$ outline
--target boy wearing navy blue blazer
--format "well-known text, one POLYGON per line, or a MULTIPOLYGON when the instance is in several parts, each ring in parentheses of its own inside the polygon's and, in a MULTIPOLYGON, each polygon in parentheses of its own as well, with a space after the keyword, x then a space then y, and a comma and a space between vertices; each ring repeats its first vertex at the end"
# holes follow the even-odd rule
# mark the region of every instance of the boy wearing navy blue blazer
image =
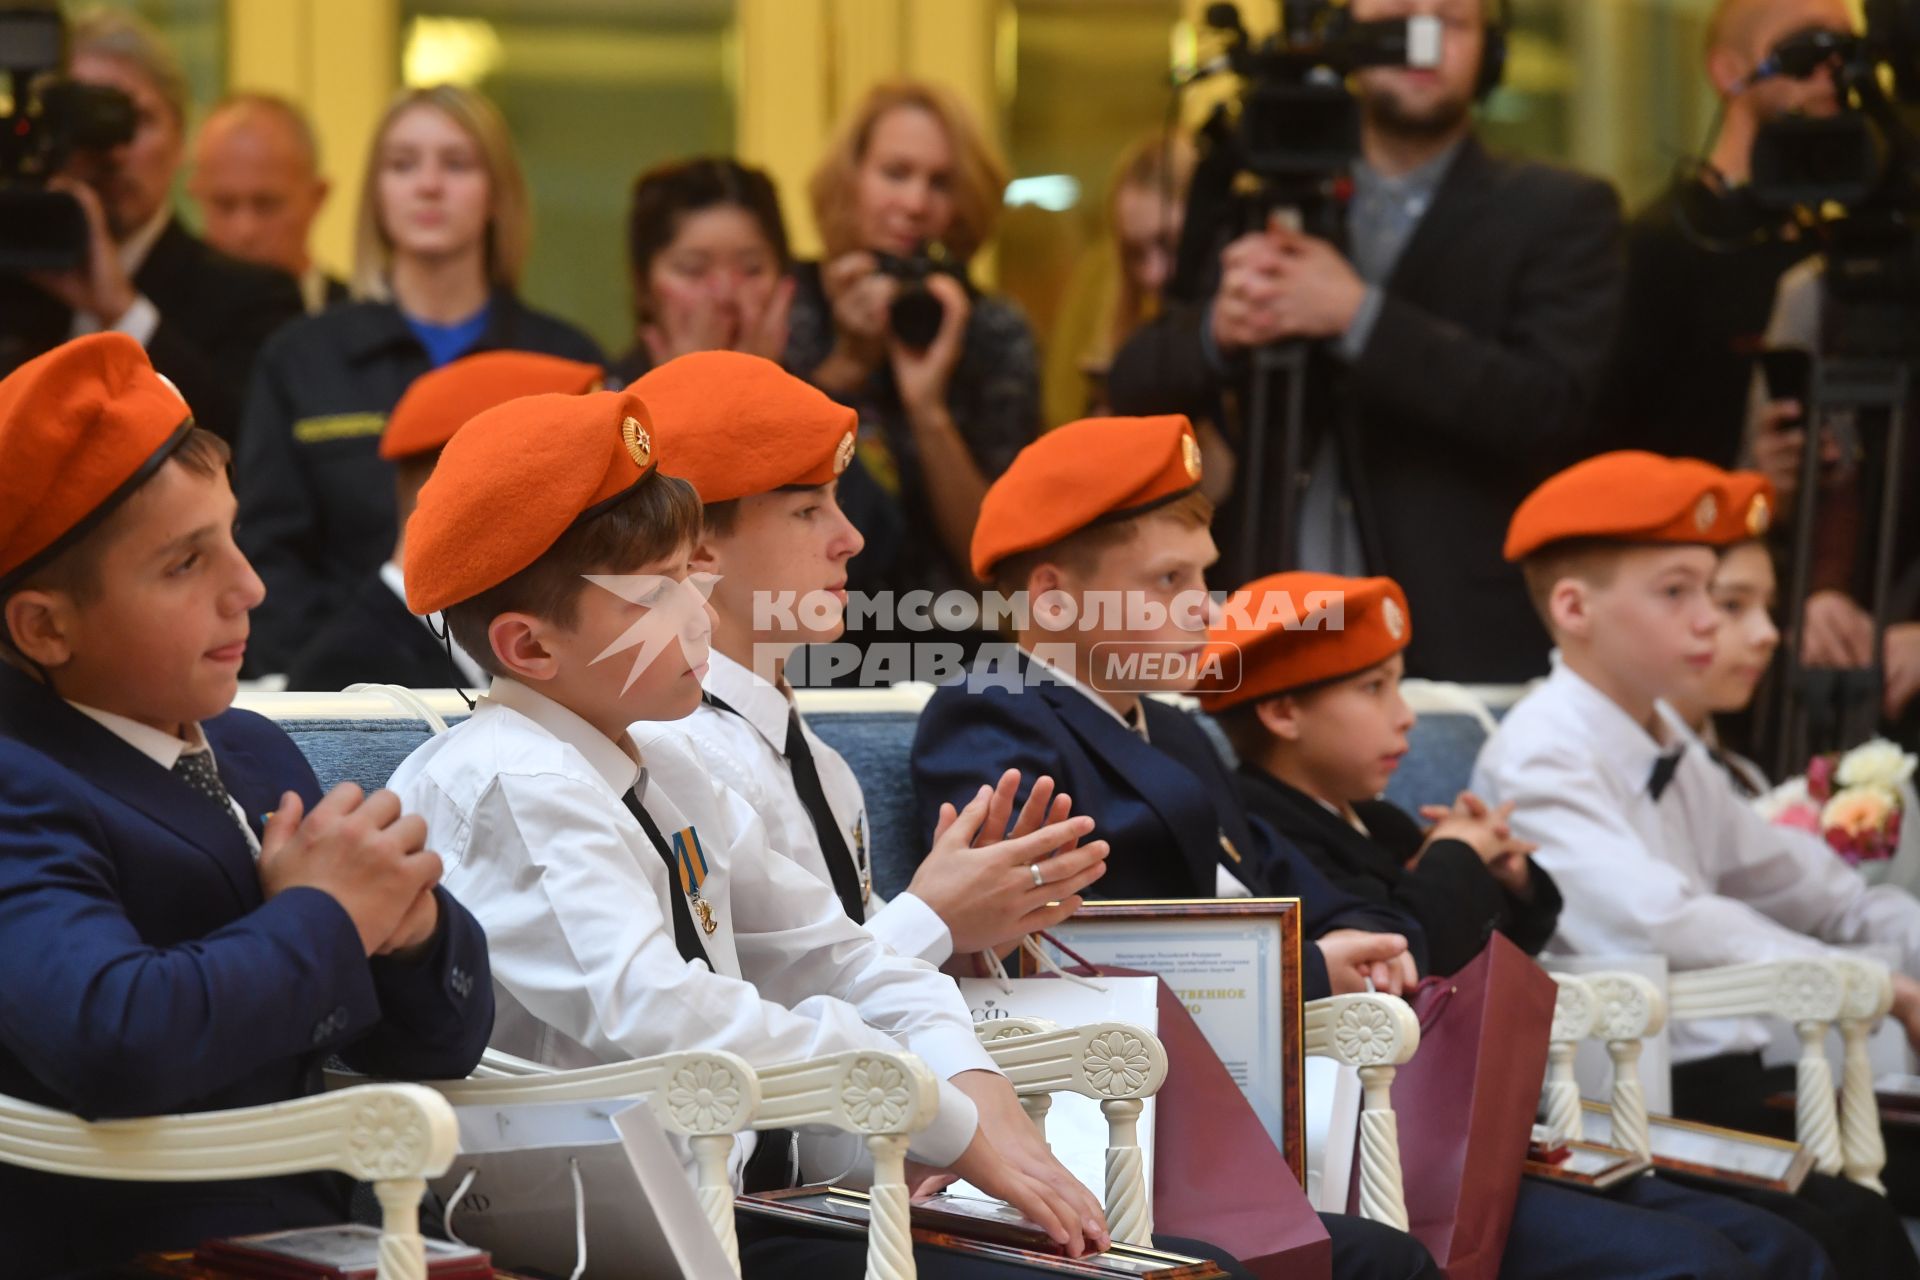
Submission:
MULTIPOLYGON (((230 709, 260 583, 232 541, 235 504, 225 475, 226 445, 194 425, 187 405, 125 335, 102 334, 65 344, 0 380, 0 973, 0 1093, 94 1118, 189 1112, 287 1101, 316 1091, 330 1055, 369 1073, 414 1078, 464 1076, 478 1061, 492 1026, 492 991, 484 938, 474 920, 437 885, 440 867, 418 818, 402 817, 397 797, 344 785, 324 797, 294 743, 262 717, 230 709)), ((163 1185, 77 1179, 0 1166, 0 1231, 9 1276, 67 1275, 216 1236, 345 1220, 348 1185, 334 1174, 163 1185)))

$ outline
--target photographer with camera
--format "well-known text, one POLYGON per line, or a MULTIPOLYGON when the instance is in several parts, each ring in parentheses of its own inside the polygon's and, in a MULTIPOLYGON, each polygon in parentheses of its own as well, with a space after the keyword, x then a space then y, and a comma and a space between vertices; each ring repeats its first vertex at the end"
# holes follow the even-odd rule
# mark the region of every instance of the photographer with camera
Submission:
POLYGON ((193 409, 197 422, 232 443, 236 437, 242 400, 255 356, 267 335, 302 312, 300 296, 291 277, 227 257, 187 232, 169 208, 170 191, 184 156, 188 87, 177 58, 155 31, 130 13, 101 9, 78 21, 69 33, 68 75, 75 83, 115 89, 131 102, 134 125, 130 141, 104 149, 75 148, 64 171, 49 178, 47 188, 73 198, 84 216, 85 248, 72 268, 0 275, 0 373, 73 337, 102 330, 122 331, 142 343, 156 369, 175 383, 193 409))
POLYGON ((1704 165, 1689 165, 1629 226, 1626 306, 1602 410, 1615 444, 1732 466, 1738 460, 1752 359, 1781 275, 1819 247, 1811 236, 1771 234, 1783 219, 1769 216, 1751 199, 1752 151, 1763 126, 1792 114, 1829 118, 1839 109, 1831 59, 1807 42, 1809 33, 1851 34, 1854 26, 1846 0, 1720 0, 1709 18, 1705 62, 1723 114, 1704 165))
MULTIPOLYGON (((1352 421, 1306 442, 1304 476, 1243 475, 1240 501, 1274 502, 1280 485, 1305 485, 1299 508, 1300 566, 1348 573, 1388 573, 1402 584, 1425 625, 1406 654, 1410 673, 1474 682, 1516 682, 1546 672, 1548 646, 1517 574, 1500 560, 1505 517, 1540 478, 1589 449, 1589 414, 1618 314, 1621 280, 1619 202, 1605 182, 1541 164, 1493 157, 1473 136, 1472 107, 1499 79, 1506 35, 1475 0, 1351 0, 1354 20, 1437 18, 1441 28, 1438 64, 1428 70, 1373 65, 1352 77, 1361 97, 1361 154, 1344 223, 1351 250, 1274 224, 1237 237, 1220 253, 1218 279, 1190 305, 1170 309, 1123 348, 1110 377, 1113 404, 1119 411, 1216 413, 1221 391, 1246 387, 1251 349, 1294 340, 1316 341, 1346 373, 1346 406, 1317 405, 1321 423, 1352 421)), ((1288 565, 1234 565, 1241 579, 1288 565)))
POLYGON ((823 263, 798 265, 786 366, 860 413, 859 458, 872 482, 841 496, 869 548, 852 565, 855 589, 941 589, 966 582, 971 534, 986 487, 1036 434, 1039 416, 1039 358, 1027 320, 1010 302, 974 289, 964 275, 971 257, 992 236, 1007 178, 975 120, 948 89, 929 83, 898 82, 874 87, 843 124, 810 182, 810 197, 827 251, 823 263))

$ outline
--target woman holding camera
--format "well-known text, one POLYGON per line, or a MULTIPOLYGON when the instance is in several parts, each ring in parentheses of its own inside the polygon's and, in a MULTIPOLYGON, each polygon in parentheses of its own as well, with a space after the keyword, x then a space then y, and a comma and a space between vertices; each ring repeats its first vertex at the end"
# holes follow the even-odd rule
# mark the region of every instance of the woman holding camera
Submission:
POLYGON ((640 175, 634 184, 628 216, 628 245, 636 322, 635 346, 614 365, 613 377, 628 384, 661 363, 688 352, 719 349, 736 350, 780 360, 785 349, 794 290, 788 241, 775 188, 766 173, 726 158, 702 157, 662 164, 640 175))
POLYGON ((809 185, 826 261, 797 267, 787 366, 861 412, 859 456, 872 483, 843 501, 869 547, 852 565, 855 589, 939 589, 964 582, 973 527, 986 486, 1036 434, 1039 410, 1037 350, 1027 321, 1009 301, 971 288, 964 275, 968 262, 990 236, 1001 208, 1006 173, 971 116, 947 89, 927 83, 901 82, 876 86, 845 122, 809 185), (889 523, 904 531, 887 537, 889 523))
POLYGON ((591 338, 567 323, 526 306, 514 293, 530 243, 528 195, 505 123, 494 106, 471 88, 446 85, 403 92, 383 117, 369 151, 356 232, 355 300, 281 329, 262 350, 247 403, 237 467, 243 547, 268 588, 268 600, 254 612, 249 668, 254 674, 279 673, 323 618, 388 558, 397 534, 393 468, 377 454, 387 415, 416 376, 474 351, 515 348, 601 365, 605 358, 591 338))

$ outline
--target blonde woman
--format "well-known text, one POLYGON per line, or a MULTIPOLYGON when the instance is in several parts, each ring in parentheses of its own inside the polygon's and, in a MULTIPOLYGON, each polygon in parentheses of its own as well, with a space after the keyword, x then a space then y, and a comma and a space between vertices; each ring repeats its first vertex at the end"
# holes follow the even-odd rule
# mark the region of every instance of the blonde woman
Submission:
POLYGON ((262 352, 248 400, 237 464, 243 547, 268 587, 267 601, 254 612, 248 671, 256 675, 282 672, 299 644, 392 550, 397 534, 392 469, 376 452, 387 415, 414 377, 473 351, 518 348, 603 365, 597 344, 572 325, 527 307, 515 294, 530 240, 528 195, 505 125, 494 105, 469 88, 446 85, 403 92, 386 112, 369 152, 358 218, 353 282, 356 300, 280 330, 262 352))
POLYGON ((810 183, 812 206, 827 250, 824 262, 798 266, 786 362, 790 369, 861 411, 860 466, 842 486, 842 501, 870 548, 852 565, 855 589, 938 588, 971 581, 965 570, 972 530, 985 487, 1037 433, 1039 388, 1036 346, 1025 318, 1005 299, 973 289, 957 274, 935 273, 921 285, 937 304, 930 341, 917 342, 893 332, 892 303, 911 288, 888 268, 931 252, 960 274, 993 232, 1001 207, 1006 172, 969 112, 943 87, 916 81, 877 85, 845 121, 810 183))

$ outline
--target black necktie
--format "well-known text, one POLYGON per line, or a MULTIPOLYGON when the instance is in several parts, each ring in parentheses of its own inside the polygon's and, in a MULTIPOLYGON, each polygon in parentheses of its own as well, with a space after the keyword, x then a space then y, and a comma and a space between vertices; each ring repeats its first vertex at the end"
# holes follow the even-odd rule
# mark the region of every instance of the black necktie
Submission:
POLYGON ((861 874, 828 802, 796 709, 790 709, 784 754, 789 763, 796 791, 813 825, 827 863, 834 888, 848 917, 858 924, 865 921, 865 888, 861 874))
MULTIPOLYGON (((828 867, 833 886, 845 912, 854 922, 864 924, 866 891, 860 871, 828 803, 810 748, 807 743, 796 709, 790 708, 783 756, 787 759, 798 796, 811 821, 828 867)), ((703 698, 717 710, 737 716, 741 713, 709 691, 703 698)))
POLYGON ((713 967, 701 940, 699 928, 694 921, 684 893, 680 887, 678 862, 657 825, 644 808, 633 790, 629 790, 623 798, 628 809, 640 824, 667 868, 669 876, 669 894, 676 945, 685 962, 702 961, 713 967))
POLYGON ((1649 781, 1648 786, 1651 797, 1657 803, 1674 778, 1684 752, 1684 744, 1656 758, 1649 781))
POLYGON ((228 817, 245 830, 245 825, 233 808, 229 795, 215 767, 210 750, 185 751, 177 760, 170 771, 194 791, 204 796, 218 806, 228 817))

